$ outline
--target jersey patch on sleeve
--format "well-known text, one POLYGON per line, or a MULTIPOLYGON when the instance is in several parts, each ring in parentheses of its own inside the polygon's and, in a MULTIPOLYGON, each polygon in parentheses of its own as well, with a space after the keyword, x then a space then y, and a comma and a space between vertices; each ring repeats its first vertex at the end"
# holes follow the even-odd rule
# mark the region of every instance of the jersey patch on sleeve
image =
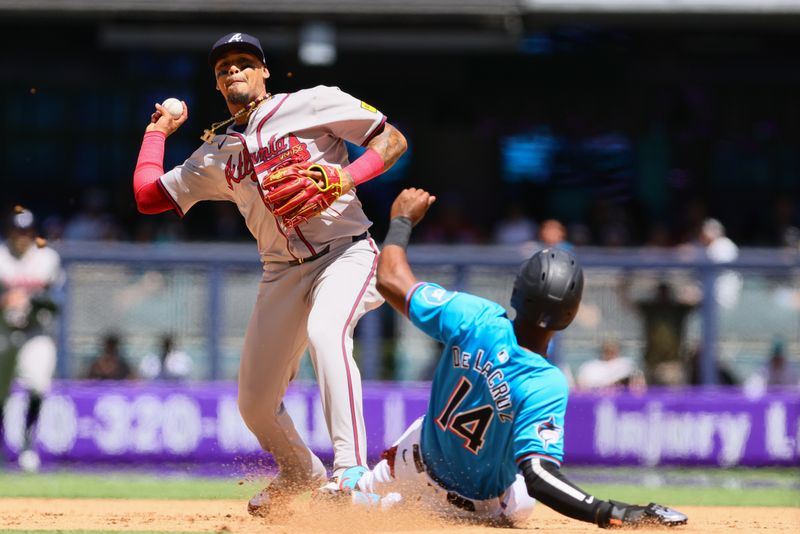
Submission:
POLYGON ((377 113, 378 112, 377 108, 374 107, 363 101, 361 101, 361 107, 364 109, 369 111, 373 113, 377 113))
POLYGON ((548 450, 549 445, 552 444, 558 443, 563 432, 563 428, 555 423, 555 418, 551 415, 547 420, 538 424, 536 428, 537 434, 543 445, 544 450, 548 450))
POLYGON ((422 298, 425 303, 431 306, 439 306, 443 305, 454 298, 457 293, 448 291, 443 288, 432 285, 427 285, 422 287, 419 291, 420 298, 422 298))

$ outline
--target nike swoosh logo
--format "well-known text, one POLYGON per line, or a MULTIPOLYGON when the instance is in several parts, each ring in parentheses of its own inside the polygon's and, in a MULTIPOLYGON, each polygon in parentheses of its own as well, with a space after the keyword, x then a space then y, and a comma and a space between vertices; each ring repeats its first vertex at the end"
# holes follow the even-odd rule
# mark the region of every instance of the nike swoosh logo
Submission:
POLYGON ((401 455, 404 463, 407 463, 405 456, 408 449, 403 449, 403 450, 401 455))
POLYGON ((225 136, 222 141, 218 144, 218 149, 221 150, 227 138, 225 136))
POLYGON ((591 504, 594 500, 594 496, 590 496, 584 501, 588 504, 591 504))

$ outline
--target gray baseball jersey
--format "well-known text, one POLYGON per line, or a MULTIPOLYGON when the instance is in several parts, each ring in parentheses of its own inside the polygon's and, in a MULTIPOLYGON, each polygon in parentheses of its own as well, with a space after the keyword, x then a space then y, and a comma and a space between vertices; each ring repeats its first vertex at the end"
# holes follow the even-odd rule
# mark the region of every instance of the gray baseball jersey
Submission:
POLYGON ((342 166, 348 163, 345 140, 359 145, 366 144, 386 120, 384 115, 371 106, 334 87, 319 86, 294 93, 275 95, 253 111, 245 128, 229 127, 226 135, 217 135, 212 144, 204 144, 184 163, 161 177, 161 182, 179 214, 186 212, 197 202, 203 200, 227 200, 236 203, 256 241, 263 261, 287 261, 312 255, 338 238, 362 234, 370 225, 353 190, 343 195, 326 211, 292 231, 287 231, 266 207, 261 181, 273 170, 292 163, 307 161, 342 166))

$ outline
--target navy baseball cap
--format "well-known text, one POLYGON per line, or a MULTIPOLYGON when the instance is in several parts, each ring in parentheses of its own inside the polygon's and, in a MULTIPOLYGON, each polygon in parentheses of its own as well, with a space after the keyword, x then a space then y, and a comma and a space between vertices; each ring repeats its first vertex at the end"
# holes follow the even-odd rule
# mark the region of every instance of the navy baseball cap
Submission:
POLYGON ((11 229, 20 232, 35 232, 35 219, 32 212, 20 206, 15 206, 13 215, 11 219, 11 229))
POLYGON ((222 37, 213 45, 208 58, 209 64, 213 68, 220 56, 231 50, 239 50, 253 54, 266 64, 265 57, 259 40, 255 37, 246 33, 234 32, 226 35, 222 37))

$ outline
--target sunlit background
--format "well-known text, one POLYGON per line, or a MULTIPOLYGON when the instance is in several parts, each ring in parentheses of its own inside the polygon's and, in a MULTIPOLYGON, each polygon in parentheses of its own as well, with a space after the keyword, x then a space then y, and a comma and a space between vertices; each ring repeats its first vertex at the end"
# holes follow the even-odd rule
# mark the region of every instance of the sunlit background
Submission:
MULTIPOLYGON (((147 217, 136 212, 131 183, 140 142, 154 104, 172 96, 187 101, 190 119, 167 142, 165 168, 181 163, 199 145, 203 129, 229 115, 205 60, 212 43, 230 30, 251 33, 262 41, 271 75, 267 88, 275 94, 323 84, 338 87, 380 109, 409 140, 409 150, 388 173, 358 188, 376 240, 383 240, 392 199, 404 187, 425 187, 440 199, 414 233, 410 255, 418 277, 506 304, 518 265, 535 250, 548 245, 570 247, 586 267, 586 290, 575 324, 556 338, 550 356, 571 381, 566 463, 584 466, 578 481, 607 484, 607 466, 647 467, 622 473, 620 480, 693 487, 772 488, 800 507, 800 374, 800 2, 787 0, 260 0, 68 0, 0 1, 1 213, 19 204, 35 212, 39 231, 60 254, 67 277, 57 292, 61 308, 52 332, 58 348, 57 382, 45 400, 35 445, 44 473, 115 465, 160 470, 180 465, 192 472, 235 477, 264 455, 238 415, 235 383, 239 354, 261 271, 255 246, 233 204, 207 201, 179 220, 173 213, 147 217), (131 367, 125 382, 87 381, 92 363, 111 344, 131 367), (167 381, 157 363, 167 336, 177 363, 167 381), (659 360, 658 346, 673 355, 659 360)), ((385 305, 362 319, 356 332, 356 355, 365 381, 365 409, 373 458, 425 409, 427 387, 440 347, 385 305)), ((321 415, 313 369, 306 358, 285 403, 313 450, 330 459, 330 442, 321 415)), ((12 475, 22 443, 27 393, 16 386, 5 405, 5 453, 12 475)))

